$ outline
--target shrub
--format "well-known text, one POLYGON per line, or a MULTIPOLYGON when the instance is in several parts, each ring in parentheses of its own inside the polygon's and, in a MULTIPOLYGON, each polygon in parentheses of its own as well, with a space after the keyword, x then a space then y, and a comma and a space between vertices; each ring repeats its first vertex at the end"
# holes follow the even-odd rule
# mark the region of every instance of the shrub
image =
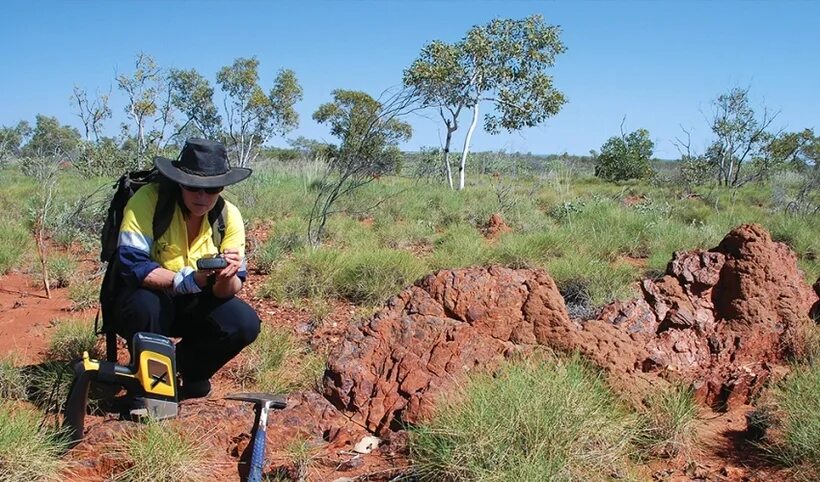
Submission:
POLYGON ((61 480, 60 471, 68 465, 59 459, 66 446, 65 441, 57 432, 40 428, 42 415, 35 411, 0 400, 0 480, 5 482, 52 481, 61 480))
POLYGON ((162 481, 173 482, 181 480, 192 481, 201 481, 210 480, 213 467, 208 465, 204 446, 190 435, 185 433, 177 426, 166 422, 150 421, 142 426, 135 426, 136 430, 124 436, 122 447, 117 449, 129 468, 115 475, 114 479, 118 481, 137 482, 158 482, 162 481))
POLYGON ((97 346, 98 340, 91 322, 79 320, 56 320, 57 328, 51 337, 48 350, 48 356, 55 360, 59 360, 68 361, 81 358, 84 351, 88 351, 91 358, 99 358, 101 353, 97 346))
POLYGON ((577 356, 565 361, 549 362, 524 362, 507 366, 494 376, 487 374, 473 375, 455 397, 442 400, 430 421, 410 430, 410 453, 420 479, 462 481, 485 480, 607 480, 614 473, 624 475, 627 470, 632 437, 636 434, 635 420, 607 388, 601 378, 593 372, 577 356))
POLYGON ((650 455, 670 457, 690 453, 697 441, 697 435, 694 428, 698 413, 698 408, 692 390, 684 387, 676 387, 651 394, 648 398, 646 408, 641 415, 643 429, 639 440, 641 445, 650 455))
POLYGON ((595 175, 610 181, 649 178, 652 174, 650 161, 653 152, 654 144, 649 137, 649 132, 643 128, 629 134, 618 137, 612 137, 602 146, 601 151, 596 160, 595 175))

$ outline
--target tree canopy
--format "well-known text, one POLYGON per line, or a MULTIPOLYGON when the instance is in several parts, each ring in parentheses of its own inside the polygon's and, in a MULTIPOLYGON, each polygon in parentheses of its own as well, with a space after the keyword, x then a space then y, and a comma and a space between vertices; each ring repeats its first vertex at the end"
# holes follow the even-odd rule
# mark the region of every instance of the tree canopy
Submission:
POLYGON ((465 138, 459 170, 459 189, 463 189, 466 162, 472 135, 478 120, 480 104, 487 102, 493 107, 484 117, 484 129, 493 135, 501 130, 513 131, 538 125, 557 113, 566 101, 564 94, 554 88, 552 77, 546 72, 554 65, 556 56, 567 50, 560 38, 560 27, 546 24, 540 15, 534 15, 521 20, 496 19, 487 24, 471 28, 463 39, 452 44, 436 40, 423 47, 419 57, 404 71, 404 84, 417 90, 423 105, 437 109, 447 129, 447 137, 444 149, 444 159, 449 176, 451 172, 448 157, 452 135, 457 129, 462 110, 472 110, 472 120, 465 138))

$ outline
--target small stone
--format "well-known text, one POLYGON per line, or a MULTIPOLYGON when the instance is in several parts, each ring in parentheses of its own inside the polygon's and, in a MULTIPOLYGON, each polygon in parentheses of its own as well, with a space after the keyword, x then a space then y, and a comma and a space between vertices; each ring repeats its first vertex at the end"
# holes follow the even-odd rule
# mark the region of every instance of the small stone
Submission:
POLYGON ((381 441, 378 437, 372 436, 366 436, 353 447, 353 451, 360 454, 367 454, 371 452, 378 447, 381 441))

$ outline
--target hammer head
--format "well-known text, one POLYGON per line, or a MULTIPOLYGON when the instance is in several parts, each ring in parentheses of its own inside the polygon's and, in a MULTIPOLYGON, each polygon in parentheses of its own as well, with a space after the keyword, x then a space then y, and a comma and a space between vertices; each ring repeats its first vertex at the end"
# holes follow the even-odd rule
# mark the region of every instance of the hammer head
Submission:
POLYGON ((287 406, 285 400, 282 396, 273 394, 263 393, 246 392, 244 393, 236 393, 228 395, 224 398, 229 399, 254 403, 256 405, 263 406, 267 408, 282 409, 287 406))

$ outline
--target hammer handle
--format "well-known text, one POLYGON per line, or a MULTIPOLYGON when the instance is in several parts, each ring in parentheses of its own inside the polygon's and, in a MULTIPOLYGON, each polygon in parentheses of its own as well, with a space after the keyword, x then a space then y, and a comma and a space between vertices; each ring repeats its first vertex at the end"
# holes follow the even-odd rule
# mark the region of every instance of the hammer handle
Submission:
POLYGON ((250 470, 247 481, 250 482, 261 482, 263 473, 265 453, 267 416, 269 408, 265 403, 260 408, 260 414, 254 435, 250 470))

